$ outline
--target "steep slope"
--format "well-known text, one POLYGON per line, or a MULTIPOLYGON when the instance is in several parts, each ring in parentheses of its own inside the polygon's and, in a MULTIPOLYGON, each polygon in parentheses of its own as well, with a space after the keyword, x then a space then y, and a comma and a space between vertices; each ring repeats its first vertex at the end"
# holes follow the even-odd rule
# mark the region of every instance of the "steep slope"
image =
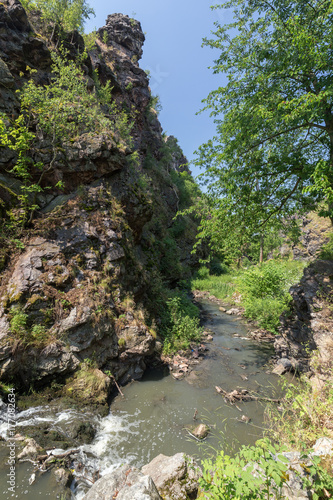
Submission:
MULTIPOLYGON (((96 126, 79 123, 73 136, 63 135, 57 142, 41 120, 42 113, 32 113, 28 126, 34 138, 29 145, 29 181, 38 187, 34 209, 30 211, 30 220, 19 227, 10 222, 20 215, 17 203, 26 181, 14 171, 20 154, 2 141, 0 167, 0 192, 3 221, 2 225, 0 333, 0 361, 1 379, 24 389, 64 379, 87 364, 110 374, 122 383, 141 376, 149 358, 154 352, 159 311, 157 305, 163 303, 165 285, 186 276, 195 261, 189 255, 196 228, 195 222, 189 218, 173 219, 178 209, 186 207, 198 192, 186 165, 187 161, 174 138, 164 136, 152 103, 148 77, 139 66, 144 36, 139 22, 121 14, 109 15, 105 26, 99 30, 86 55, 83 38, 76 31, 62 37, 62 61, 80 60, 79 80, 83 81, 89 95, 100 99, 96 111, 96 126), (107 93, 107 99, 99 98, 107 93)), ((44 27, 38 12, 27 14, 17 0, 5 0, 0 6, 0 109, 5 115, 3 122, 9 131, 22 112, 20 101, 30 79, 33 90, 46 88, 55 81, 54 56, 60 35, 51 27, 44 27)), ((62 125, 68 131, 68 123, 75 120, 68 110, 73 105, 67 101, 63 111, 67 118, 62 125)), ((48 97, 54 100, 55 89, 48 97)))

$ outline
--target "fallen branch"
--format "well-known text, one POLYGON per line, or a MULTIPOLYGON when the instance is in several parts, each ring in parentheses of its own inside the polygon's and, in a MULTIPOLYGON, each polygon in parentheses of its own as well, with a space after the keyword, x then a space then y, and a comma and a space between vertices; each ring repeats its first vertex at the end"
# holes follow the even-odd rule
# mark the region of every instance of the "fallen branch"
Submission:
POLYGON ((235 404, 236 402, 253 401, 263 400, 264 401, 276 403, 280 403, 280 399, 274 399, 262 396, 256 396, 250 393, 245 389, 238 390, 234 390, 230 392, 225 391, 225 390, 218 386, 215 386, 216 391, 220 394, 222 394, 225 400, 231 404, 235 404))
POLYGON ((114 377, 113 378, 113 379, 117 388, 119 392, 123 398, 125 397, 118 384, 114 377))

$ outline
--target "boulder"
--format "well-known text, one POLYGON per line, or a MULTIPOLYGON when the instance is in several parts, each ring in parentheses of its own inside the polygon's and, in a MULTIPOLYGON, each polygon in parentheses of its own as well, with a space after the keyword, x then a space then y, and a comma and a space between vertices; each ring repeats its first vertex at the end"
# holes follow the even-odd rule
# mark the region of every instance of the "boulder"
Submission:
POLYGON ((200 440, 206 438, 210 430, 208 426, 204 424, 200 424, 192 430, 192 434, 200 440))
POLYGON ((136 468, 132 468, 128 465, 124 465, 115 471, 105 475, 95 483, 84 497, 83 500, 112 500, 116 498, 119 500, 162 500, 151 477, 143 474, 136 468))
POLYGON ((147 465, 142 468, 142 472, 146 475, 150 475, 164 500, 186 500, 189 498, 197 498, 198 486, 198 482, 201 472, 194 464, 193 459, 182 453, 169 457, 161 454, 156 457, 147 465))
POLYGON ((17 457, 19 460, 24 458, 35 459, 42 448, 40 447, 34 439, 30 438, 28 438, 25 443, 26 445, 23 449, 21 453, 17 457))

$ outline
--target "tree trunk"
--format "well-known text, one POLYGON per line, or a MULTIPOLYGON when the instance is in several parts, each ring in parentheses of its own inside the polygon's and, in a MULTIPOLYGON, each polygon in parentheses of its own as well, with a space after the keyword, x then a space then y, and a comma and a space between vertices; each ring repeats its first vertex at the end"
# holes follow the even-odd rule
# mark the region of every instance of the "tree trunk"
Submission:
POLYGON ((263 262, 263 258, 264 242, 264 237, 262 233, 260 235, 260 248, 259 263, 262 264, 263 262))

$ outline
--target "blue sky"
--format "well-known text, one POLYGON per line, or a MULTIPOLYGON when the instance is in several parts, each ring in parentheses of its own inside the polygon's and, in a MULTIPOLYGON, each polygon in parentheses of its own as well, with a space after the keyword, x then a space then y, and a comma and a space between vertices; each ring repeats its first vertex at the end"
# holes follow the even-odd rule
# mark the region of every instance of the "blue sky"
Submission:
MULTIPOLYGON (((107 15, 117 12, 124 13, 140 21, 146 36, 146 40, 143 49, 143 57, 139 63, 142 68, 150 70, 152 94, 159 94, 163 109, 160 114, 160 120, 164 131, 169 135, 176 136, 188 160, 194 158, 194 151, 204 142, 214 135, 215 126, 207 111, 196 117, 196 113, 202 107, 201 100, 205 98, 209 92, 224 83, 222 75, 214 75, 209 68, 218 52, 207 47, 201 48, 202 38, 209 35, 214 28, 214 21, 230 22, 230 16, 222 10, 212 11, 209 6, 213 3, 209 0, 169 0, 164 2, 157 0, 114 0, 110 2, 95 0, 89 4, 95 9, 96 17, 86 21, 85 32, 104 26, 107 15)), ((194 176, 201 173, 191 165, 194 176)))

